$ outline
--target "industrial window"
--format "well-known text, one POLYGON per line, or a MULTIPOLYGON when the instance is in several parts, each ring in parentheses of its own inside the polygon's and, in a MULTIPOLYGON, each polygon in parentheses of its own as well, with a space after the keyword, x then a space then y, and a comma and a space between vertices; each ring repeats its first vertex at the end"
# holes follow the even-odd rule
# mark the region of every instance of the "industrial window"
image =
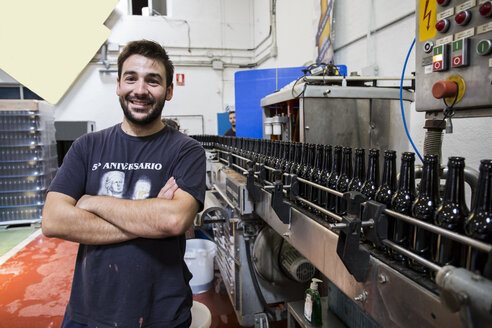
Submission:
POLYGON ((44 100, 35 93, 29 89, 25 87, 19 86, 0 86, 0 99, 27 99, 44 100))
POLYGON ((160 15, 167 16, 167 0, 131 0, 131 15, 146 15, 145 10, 141 10, 144 8, 148 8, 147 15, 160 15))
POLYGON ((20 87, 16 87, 6 86, 8 87, 3 86, 5 87, 0 87, 0 99, 21 99, 21 92, 20 87))

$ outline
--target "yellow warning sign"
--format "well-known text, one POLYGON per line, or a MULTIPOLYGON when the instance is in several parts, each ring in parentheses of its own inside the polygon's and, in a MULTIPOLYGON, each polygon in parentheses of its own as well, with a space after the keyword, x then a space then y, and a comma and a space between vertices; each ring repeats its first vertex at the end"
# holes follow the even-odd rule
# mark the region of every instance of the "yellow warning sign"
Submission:
POLYGON ((419 0, 419 16, 418 20, 419 26, 419 41, 422 42, 427 40, 436 36, 436 27, 435 29, 436 21, 436 12, 437 2, 434 0, 419 0))

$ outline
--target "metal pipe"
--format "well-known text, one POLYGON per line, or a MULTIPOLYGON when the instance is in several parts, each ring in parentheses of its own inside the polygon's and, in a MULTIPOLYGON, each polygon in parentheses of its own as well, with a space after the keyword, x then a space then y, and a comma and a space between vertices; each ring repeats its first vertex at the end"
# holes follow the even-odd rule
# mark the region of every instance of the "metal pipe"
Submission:
POLYGON ((230 207, 234 209, 235 208, 234 204, 231 203, 228 198, 225 194, 218 186, 219 185, 213 184, 214 189, 217 191, 224 200, 229 206, 230 207))
POLYGON ((343 220, 344 219, 340 216, 317 205, 306 200, 298 196, 295 199, 302 202, 312 207, 313 207, 323 213, 326 214, 331 217, 338 221, 342 222, 343 220))
POLYGON ((492 252, 492 245, 487 244, 479 241, 459 234, 432 224, 427 223, 409 216, 390 210, 386 209, 385 213, 391 216, 412 224, 423 228, 427 230, 444 236, 448 238, 478 249, 487 252, 492 252))
POLYGON ((326 187, 321 185, 319 185, 310 181, 306 180, 302 178, 297 177, 297 180, 301 182, 315 187, 324 191, 326 191, 330 193, 339 197, 343 197, 343 193, 340 192, 326 187))
MULTIPOLYGON (((345 223, 340 223, 336 224, 336 223, 334 224, 328 224, 328 228, 331 230, 335 230, 344 229, 348 227, 349 225, 345 223)), ((361 227, 370 227, 374 225, 374 222, 371 218, 370 220, 364 221, 361 222, 361 227)))
POLYGON ((443 268, 439 266, 430 261, 427 260, 411 252, 406 249, 401 247, 394 243, 386 239, 381 242, 387 246, 398 251, 400 253, 407 257, 412 259, 427 267, 432 270, 437 272, 438 271, 442 269, 443 268))
MULTIPOLYGON (((375 33, 380 31, 394 24, 398 23, 407 18, 411 17, 415 15, 415 11, 411 12, 391 21, 386 24, 371 31, 369 32, 371 33, 375 33)), ((365 34, 352 40, 338 47, 333 48, 335 52, 364 39, 368 36, 365 34)))
POLYGON ((235 167, 244 172, 247 173, 248 171, 244 169, 240 166, 236 164, 232 164, 233 167, 235 167))

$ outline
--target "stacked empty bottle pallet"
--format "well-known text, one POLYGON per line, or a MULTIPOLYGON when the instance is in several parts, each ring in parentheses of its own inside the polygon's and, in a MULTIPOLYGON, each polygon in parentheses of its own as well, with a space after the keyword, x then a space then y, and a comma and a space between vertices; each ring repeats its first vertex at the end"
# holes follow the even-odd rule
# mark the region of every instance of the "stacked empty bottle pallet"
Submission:
POLYGON ((0 229, 4 229, 12 226, 29 225, 40 223, 42 210, 45 199, 46 191, 57 170, 57 159, 53 107, 44 102, 25 100, 1 100, 0 105, 0 229))

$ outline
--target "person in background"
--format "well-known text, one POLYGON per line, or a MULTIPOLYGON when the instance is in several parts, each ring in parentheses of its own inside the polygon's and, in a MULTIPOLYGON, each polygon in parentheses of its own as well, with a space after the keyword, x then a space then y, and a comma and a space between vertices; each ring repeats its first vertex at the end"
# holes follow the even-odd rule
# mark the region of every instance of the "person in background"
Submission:
POLYGON ((180 130, 180 127, 177 122, 171 119, 167 118, 162 118, 162 123, 163 121, 164 125, 167 125, 173 128, 178 131, 180 130))
POLYGON ((129 42, 118 57, 118 74, 116 91, 124 114, 122 123, 109 128, 82 136, 73 143, 49 188, 42 215, 42 230, 45 236, 59 238, 80 243, 76 261, 71 294, 61 327, 189 327, 191 320, 192 293, 189 284, 191 275, 184 261, 186 243, 185 234, 197 213, 202 209, 205 195, 205 173, 206 159, 204 150, 198 142, 162 123, 161 114, 166 101, 171 100, 173 95, 173 66, 164 49, 157 43, 146 40, 129 42), (108 195, 110 171, 112 176, 120 178, 117 185, 123 189, 118 196, 108 195))
POLYGON ((235 111, 230 111, 229 114, 229 121, 231 125, 231 128, 225 132, 224 136, 236 136, 236 124, 235 111))

